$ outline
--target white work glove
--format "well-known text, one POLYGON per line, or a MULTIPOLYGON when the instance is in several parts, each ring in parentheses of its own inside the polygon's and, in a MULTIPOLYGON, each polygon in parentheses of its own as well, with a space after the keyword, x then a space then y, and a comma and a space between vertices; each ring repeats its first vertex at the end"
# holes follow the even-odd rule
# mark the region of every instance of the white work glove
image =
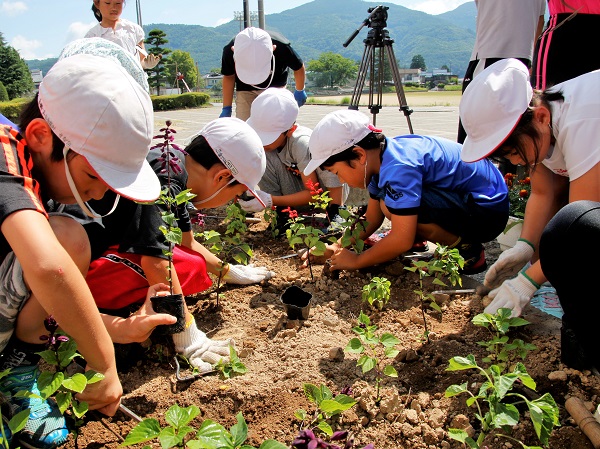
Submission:
POLYGON ((239 200, 239 204, 242 209, 246 212, 252 213, 256 212, 260 212, 266 208, 271 208, 273 204, 271 195, 263 191, 258 190, 254 192, 260 197, 265 206, 264 206, 259 202, 257 198, 253 198, 247 201, 243 200, 239 200))
POLYGON ((484 284, 490 288, 498 288, 504 281, 513 277, 530 261, 534 254, 534 248, 529 244, 522 240, 518 240, 514 247, 501 253, 498 259, 489 269, 484 280, 484 284))
POLYGON ((150 53, 141 63, 143 68, 146 69, 153 69, 160 62, 161 58, 161 56, 154 56, 156 55, 150 53))
POLYGON ((231 265, 230 263, 228 272, 223 276, 223 280, 229 284, 246 285, 258 283, 264 280, 268 280, 275 276, 274 272, 269 270, 265 267, 256 267, 252 264, 246 265, 231 265))
POLYGON ((520 316, 524 307, 528 304, 539 287, 533 284, 523 273, 519 273, 517 277, 513 279, 505 281, 500 287, 490 292, 488 296, 493 301, 484 309, 484 313, 495 314, 499 308, 508 308, 512 310, 511 317, 520 316))
POLYGON ((194 320, 182 333, 172 335, 176 351, 186 357, 190 364, 197 369, 200 374, 205 374, 213 371, 213 367, 221 360, 225 363, 229 362, 229 346, 235 347, 235 343, 232 339, 222 340, 212 340, 207 337, 205 333, 199 330, 194 320))

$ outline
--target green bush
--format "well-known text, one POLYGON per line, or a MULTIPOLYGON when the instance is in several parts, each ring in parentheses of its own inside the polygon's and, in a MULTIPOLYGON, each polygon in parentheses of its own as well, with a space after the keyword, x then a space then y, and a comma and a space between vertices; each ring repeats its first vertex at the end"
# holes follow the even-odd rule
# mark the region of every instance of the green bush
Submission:
POLYGON ((193 93, 186 93, 178 95, 174 95, 152 96, 153 109, 156 111, 160 111, 190 108, 195 108, 207 104, 210 98, 209 94, 191 92, 193 93))
POLYGON ((29 98, 18 98, 11 101, 0 101, 0 113, 2 114, 10 120, 14 122, 18 121, 23 106, 32 100, 29 98))
POLYGON ((3 83, 0 80, 0 101, 5 102, 3 101, 8 101, 9 99, 8 93, 3 83))

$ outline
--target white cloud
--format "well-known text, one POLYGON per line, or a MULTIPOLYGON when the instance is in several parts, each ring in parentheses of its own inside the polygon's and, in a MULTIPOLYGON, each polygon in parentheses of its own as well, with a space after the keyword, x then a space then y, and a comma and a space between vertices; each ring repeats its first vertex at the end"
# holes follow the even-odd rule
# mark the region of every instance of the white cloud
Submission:
POLYGON ((19 1, 3 1, 0 5, 0 13, 8 15, 9 17, 13 17, 26 12, 28 8, 25 2, 19 1))
POLYGON ((42 42, 34 39, 30 40, 21 35, 17 35, 11 40, 10 45, 18 51, 20 55, 23 59, 41 59, 36 54, 35 50, 42 47, 42 42))
POLYGON ((85 23, 76 21, 70 24, 67 30, 66 43, 70 42, 77 39, 83 38, 88 31, 97 23, 97 21, 93 21, 85 23))
POLYGON ((231 21, 233 19, 230 17, 228 18, 222 18, 218 19, 214 25, 216 27, 227 23, 231 21))

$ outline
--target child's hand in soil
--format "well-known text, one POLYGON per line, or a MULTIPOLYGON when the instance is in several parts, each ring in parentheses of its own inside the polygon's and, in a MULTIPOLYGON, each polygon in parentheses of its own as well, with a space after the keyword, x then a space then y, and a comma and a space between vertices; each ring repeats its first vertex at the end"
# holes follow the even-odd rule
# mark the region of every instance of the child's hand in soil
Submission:
POLYGON ((118 317, 104 315, 104 321, 114 343, 125 343, 142 342, 148 339, 156 326, 173 324, 178 320, 175 316, 164 313, 157 313, 152 309, 151 297, 165 295, 169 293, 169 287, 165 284, 160 283, 149 287, 146 299, 143 305, 133 314, 125 319, 118 317))
POLYGON ((331 270, 352 270, 357 269, 357 261, 358 255, 355 253, 344 248, 340 248, 335 251, 331 258, 330 266, 331 270))
POLYGON ((330 244, 326 245, 326 250, 324 254, 317 256, 312 253, 314 247, 309 250, 311 251, 305 251, 301 256, 301 260, 303 260, 302 268, 308 268, 308 257, 310 257, 310 262, 313 264, 323 264, 340 248, 339 244, 335 243, 336 244, 330 244))

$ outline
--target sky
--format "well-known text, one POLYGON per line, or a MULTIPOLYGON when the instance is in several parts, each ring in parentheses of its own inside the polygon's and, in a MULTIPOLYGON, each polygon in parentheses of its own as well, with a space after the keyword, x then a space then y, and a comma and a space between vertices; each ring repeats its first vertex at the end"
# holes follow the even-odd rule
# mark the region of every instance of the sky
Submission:
MULTIPOLYGON (((83 37, 92 26, 97 23, 91 11, 92 0, 0 0, 0 31, 7 42, 18 51, 23 59, 43 59, 58 56, 63 46, 75 39, 83 37)), ((200 25, 210 27, 218 26, 233 19, 235 11, 243 11, 243 0, 140 0, 141 4, 143 24, 159 23, 200 25)), ((449 11, 470 0, 386 0, 386 3, 392 3, 431 14, 439 14, 449 11)), ((263 0, 265 15, 277 13, 308 3, 313 0, 263 0)), ((122 17, 137 23, 135 0, 127 0, 122 17)), ((250 11, 257 11, 258 0, 249 0, 250 11)))

